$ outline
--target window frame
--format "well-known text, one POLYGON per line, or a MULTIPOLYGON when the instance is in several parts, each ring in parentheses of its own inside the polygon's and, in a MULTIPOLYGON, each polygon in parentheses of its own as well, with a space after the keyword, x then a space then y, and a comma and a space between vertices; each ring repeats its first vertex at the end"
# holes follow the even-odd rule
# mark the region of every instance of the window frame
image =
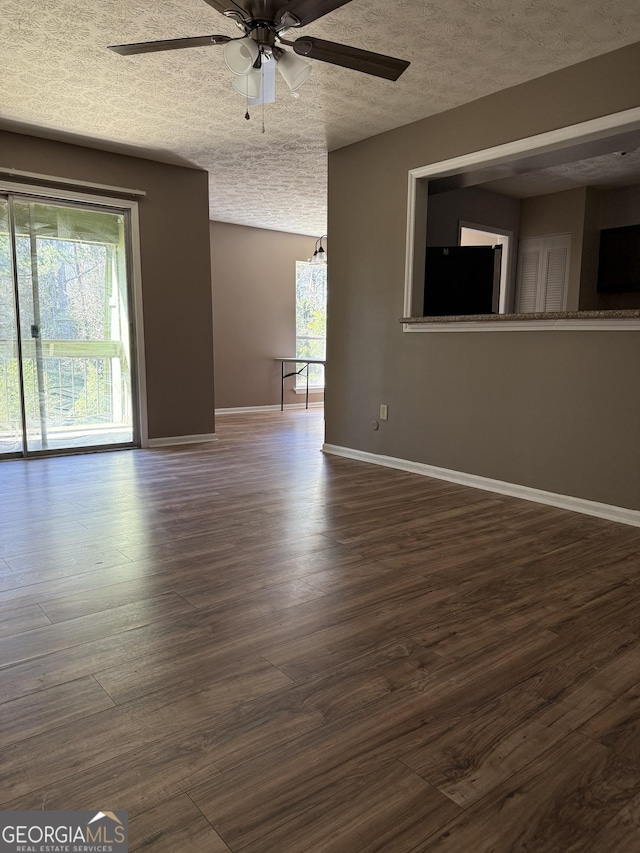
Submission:
MULTIPOLYGON (((321 358, 326 358, 326 330, 327 308, 327 269, 326 264, 315 264, 308 261, 296 261, 295 274, 295 356, 299 356, 299 349, 298 345, 300 341, 323 341, 323 355, 308 357, 321 358), (299 312, 299 269, 310 267, 324 274, 324 319, 325 335, 318 335, 298 334, 299 312)), ((304 369, 296 375, 294 391, 298 393, 305 393, 307 385, 306 372, 304 369)), ((309 392, 319 392, 324 390, 325 382, 309 381, 309 392)), ((308 365, 308 369, 313 369, 317 365, 308 365)), ((322 368, 324 377, 324 366, 322 368)))

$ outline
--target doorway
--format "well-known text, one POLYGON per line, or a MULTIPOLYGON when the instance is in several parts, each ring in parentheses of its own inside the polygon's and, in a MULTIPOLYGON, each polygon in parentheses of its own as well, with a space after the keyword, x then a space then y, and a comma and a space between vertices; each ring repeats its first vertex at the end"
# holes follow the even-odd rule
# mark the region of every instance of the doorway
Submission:
POLYGON ((510 293, 511 289, 510 274, 512 261, 511 250, 512 232, 467 223, 459 222, 459 246, 502 246, 498 312, 502 314, 508 313, 510 302, 510 293))
POLYGON ((132 303, 129 281, 129 210, 6 193, 0 196, 0 458, 133 446, 140 441, 136 413, 135 366, 133 362, 132 303))

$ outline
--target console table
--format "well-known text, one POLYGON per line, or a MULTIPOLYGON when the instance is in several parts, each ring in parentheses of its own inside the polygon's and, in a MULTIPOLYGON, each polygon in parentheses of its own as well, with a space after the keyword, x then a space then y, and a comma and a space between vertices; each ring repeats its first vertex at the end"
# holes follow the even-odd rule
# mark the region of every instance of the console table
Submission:
POLYGON ((325 364, 326 360, 318 358, 292 357, 275 357, 274 360, 281 363, 281 412, 284 407, 284 380, 291 376, 298 375, 305 371, 306 375, 306 387, 305 408, 308 409, 309 386, 309 364, 325 364), (302 364, 303 366, 299 369, 285 373, 285 364, 302 364))

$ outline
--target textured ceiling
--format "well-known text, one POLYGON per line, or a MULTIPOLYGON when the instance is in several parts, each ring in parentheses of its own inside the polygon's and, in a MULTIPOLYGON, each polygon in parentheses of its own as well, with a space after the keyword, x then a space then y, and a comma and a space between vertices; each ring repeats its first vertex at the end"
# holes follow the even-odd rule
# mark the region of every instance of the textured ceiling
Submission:
POLYGON ((636 41, 640 41, 640 6, 623 0, 355 0, 299 31, 410 60, 412 64, 396 84, 319 62, 295 99, 281 79, 277 80, 277 102, 265 108, 266 133, 261 132, 261 108, 254 108, 251 121, 244 120, 245 102, 232 89, 220 46, 124 57, 105 50, 111 44, 221 33, 236 36, 236 26, 200 0, 0 0, 0 119, 153 150, 169 151, 210 172, 210 217, 223 221, 316 235, 326 230, 326 152, 636 41))
POLYGON ((512 196, 523 198, 546 194, 584 186, 593 186, 602 189, 608 189, 640 183, 640 149, 623 154, 620 152, 605 154, 595 157, 542 169, 533 170, 525 174, 490 182, 484 185, 486 189, 512 196))

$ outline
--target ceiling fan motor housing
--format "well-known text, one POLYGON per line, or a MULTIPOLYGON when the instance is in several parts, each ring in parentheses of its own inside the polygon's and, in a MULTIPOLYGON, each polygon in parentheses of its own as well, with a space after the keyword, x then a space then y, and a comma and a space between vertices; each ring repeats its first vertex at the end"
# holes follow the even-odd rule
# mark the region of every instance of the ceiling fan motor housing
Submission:
POLYGON ((250 21, 247 28, 247 35, 251 38, 258 44, 260 48, 267 48, 269 53, 274 46, 276 41, 276 34, 272 22, 262 21, 250 21))

